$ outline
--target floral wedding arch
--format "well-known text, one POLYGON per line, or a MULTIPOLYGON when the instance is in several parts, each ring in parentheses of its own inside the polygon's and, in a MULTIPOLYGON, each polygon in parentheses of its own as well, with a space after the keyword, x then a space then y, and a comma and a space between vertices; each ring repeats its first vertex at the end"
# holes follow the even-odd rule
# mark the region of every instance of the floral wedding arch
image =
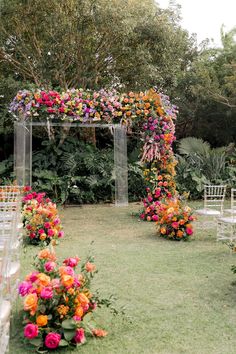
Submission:
POLYGON ((176 118, 177 108, 169 102, 168 97, 152 89, 145 93, 141 92, 137 93, 120 94, 115 91, 87 91, 80 89, 73 89, 63 92, 38 90, 34 91, 24 90, 18 92, 11 104, 10 109, 15 118, 15 170, 18 184, 26 184, 30 182, 32 146, 32 125, 46 125, 50 131, 52 126, 113 127, 114 131, 114 146, 116 181, 116 205, 128 205, 127 168, 126 132, 128 130, 140 129, 143 142, 141 154, 141 163, 143 168, 146 185, 147 196, 144 200, 145 211, 142 217, 148 220, 156 220, 156 207, 162 199, 172 199, 176 194, 176 190, 174 178, 176 161, 172 149, 172 144, 175 139, 175 126, 173 122, 176 118))

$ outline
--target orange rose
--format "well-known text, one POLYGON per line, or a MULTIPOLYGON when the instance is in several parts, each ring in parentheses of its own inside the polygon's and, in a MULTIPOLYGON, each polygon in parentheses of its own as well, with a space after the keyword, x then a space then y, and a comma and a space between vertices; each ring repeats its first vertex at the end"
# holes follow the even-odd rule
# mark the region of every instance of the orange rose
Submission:
POLYGON ((38 303, 38 298, 36 294, 34 292, 33 294, 29 294, 25 297, 24 302, 24 310, 26 311, 30 311, 30 315, 33 316, 35 313, 37 309, 38 303))
POLYGON ((99 337, 105 337, 108 333, 107 331, 100 329, 93 329, 92 332, 94 336, 99 337))
POLYGON ((160 231, 162 235, 163 234, 166 234, 166 228, 165 227, 161 227, 160 231))
POLYGON ((37 325, 41 327, 46 326, 48 322, 48 318, 47 315, 39 315, 36 319, 36 321, 37 325))
POLYGON ((83 306, 87 305, 89 302, 88 298, 87 297, 84 293, 80 293, 77 297, 78 302, 83 306))
POLYGON ((43 273, 39 273, 37 276, 39 285, 44 286, 48 286, 50 283, 50 277, 43 273))
POLYGON ((38 254, 38 258, 41 259, 45 259, 55 261, 56 259, 56 257, 54 251, 50 252, 50 250, 48 249, 45 249, 41 250, 38 254))
POLYGON ((72 286, 74 282, 74 278, 72 276, 65 274, 61 276, 61 283, 64 284, 62 285, 66 287, 70 287, 72 286))
POLYGON ((87 272, 91 272, 95 271, 96 267, 95 265, 89 262, 87 262, 85 266, 85 268, 87 272))
POLYGON ((75 316, 82 317, 83 315, 83 310, 82 306, 78 306, 77 308, 76 306, 75 315, 75 316))
POLYGON ((179 230, 177 232, 177 236, 180 238, 182 238, 183 234, 183 231, 179 230))

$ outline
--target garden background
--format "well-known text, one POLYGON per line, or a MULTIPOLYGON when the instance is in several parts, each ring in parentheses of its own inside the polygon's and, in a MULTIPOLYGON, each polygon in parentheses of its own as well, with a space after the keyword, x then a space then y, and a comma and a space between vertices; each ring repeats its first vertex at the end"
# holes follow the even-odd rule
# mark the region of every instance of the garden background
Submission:
MULTIPOLYGON (((0 147, 0 173, 1 183, 6 183, 10 175, 13 180, 13 119, 8 106, 18 90, 24 88, 64 89, 72 87, 79 87, 86 89, 114 88, 121 92, 146 90, 153 86, 170 96, 171 102, 180 107, 176 127, 177 142, 174 147, 179 162, 177 166, 177 188, 180 192, 190 191, 190 198, 200 198, 204 183, 227 183, 230 188, 235 174, 235 150, 233 143, 236 135, 235 104, 236 83, 235 62, 236 58, 235 29, 227 33, 222 32, 222 48, 211 48, 210 43, 207 39, 198 48, 195 39, 180 27, 180 10, 174 3, 167 9, 163 10, 152 0, 141 1, 69 0, 61 4, 56 1, 22 1, 1 1, 0 42, 0 132, 2 143, 0 147), (193 136, 209 142, 210 146, 198 140, 179 141, 188 136, 193 136)), ((109 202, 114 199, 114 177, 112 173, 113 159, 113 138, 108 129, 92 129, 71 130, 69 134, 59 131, 54 140, 49 140, 46 132, 42 129, 34 129, 33 163, 34 189, 46 191, 55 200, 61 203, 82 203, 109 202)), ((144 188, 143 175, 139 164, 140 142, 140 135, 129 135, 128 140, 129 180, 129 201, 141 200, 144 188)))

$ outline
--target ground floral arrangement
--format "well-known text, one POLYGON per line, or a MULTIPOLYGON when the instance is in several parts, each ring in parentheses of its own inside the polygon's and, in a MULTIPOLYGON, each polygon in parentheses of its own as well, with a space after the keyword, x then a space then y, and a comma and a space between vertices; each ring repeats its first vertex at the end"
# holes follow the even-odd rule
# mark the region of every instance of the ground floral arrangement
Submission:
POLYGON ((49 198, 47 198, 45 193, 38 193, 31 191, 31 187, 25 187, 24 190, 25 194, 22 200, 22 220, 25 231, 25 240, 29 243, 37 245, 37 244, 42 243, 49 244, 52 240, 55 245, 57 240, 64 236, 64 232, 62 229, 61 221, 59 217, 57 208, 56 204, 52 202, 49 198))
MULTIPOLYGON (((34 91, 24 90, 18 92, 11 104, 10 109, 16 119, 23 122, 33 120, 46 121, 50 129, 50 122, 77 122, 81 125, 91 123, 91 124, 100 122, 103 124, 120 124, 126 126, 129 131, 137 129, 141 132, 141 137, 143 141, 143 146, 141 154, 141 163, 143 167, 147 195, 143 202, 144 204, 144 210, 140 217, 144 220, 158 222, 159 218, 159 210, 168 210, 164 206, 160 208, 160 204, 168 205, 169 201, 179 200, 178 205, 180 205, 182 201, 176 190, 175 179, 175 172, 176 160, 173 153, 172 144, 175 140, 175 129, 174 120, 176 119, 177 107, 171 104, 168 96, 158 93, 156 89, 151 89, 145 93, 141 92, 137 93, 131 92, 127 94, 121 94, 114 90, 110 91, 101 90, 99 91, 94 91, 79 89, 73 89, 61 92, 53 90, 47 91, 38 89, 34 91)), ((170 231, 164 236, 168 238, 176 229, 170 225, 168 229, 170 231)), ((179 213, 185 209, 179 206, 178 211, 179 213)), ((165 235, 159 232, 160 237, 165 235)), ((182 237, 185 241, 188 237, 182 237)), ((187 221, 191 223, 191 219, 187 221)))
POLYGON ((40 352, 47 350, 52 350, 58 347, 74 347, 84 344, 86 340, 86 335, 92 336, 103 337, 108 334, 105 330, 94 328, 90 326, 88 321, 84 321, 85 317, 89 317, 96 308, 104 304, 104 300, 100 300, 99 297, 91 292, 91 281, 96 271, 96 268, 93 262, 93 258, 89 257, 83 264, 78 257, 67 258, 60 264, 57 259, 54 249, 51 247, 40 250, 35 260, 35 268, 31 273, 27 275, 24 281, 19 284, 19 295, 24 298, 23 302, 24 310, 23 320, 24 326, 24 336, 26 343, 33 345, 40 352), (80 263, 80 273, 75 269, 80 263))

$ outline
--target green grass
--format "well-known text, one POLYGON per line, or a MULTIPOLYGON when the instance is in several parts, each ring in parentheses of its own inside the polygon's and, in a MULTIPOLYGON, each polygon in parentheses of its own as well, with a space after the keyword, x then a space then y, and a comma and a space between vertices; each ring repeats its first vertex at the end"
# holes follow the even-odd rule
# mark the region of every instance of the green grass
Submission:
MULTIPOLYGON (((104 297, 112 293, 117 296, 117 308, 125 305, 127 317, 114 317, 105 309, 97 312, 96 318, 100 328, 108 329, 109 335, 103 339, 91 339, 72 353, 91 354, 141 354, 234 354, 236 350, 236 288, 233 284, 235 276, 230 269, 232 264, 236 264, 236 256, 231 254, 227 246, 221 243, 216 243, 215 229, 205 230, 200 220, 192 242, 173 242, 157 237, 154 223, 141 222, 131 215, 140 209, 141 205, 133 204, 128 207, 116 208, 112 206, 100 205, 65 209, 60 211, 66 235, 57 248, 57 254, 61 259, 74 255, 85 257, 92 245, 93 252, 99 272, 94 282, 94 288, 99 288, 104 297)), ((37 248, 30 246, 22 257, 22 277, 32 269, 30 265, 37 248)), ((10 354, 26 354, 32 352, 22 346, 18 335, 10 341, 10 354)), ((57 352, 71 353, 68 349, 57 352)), ((194 203, 195 208, 200 203, 194 203)))

